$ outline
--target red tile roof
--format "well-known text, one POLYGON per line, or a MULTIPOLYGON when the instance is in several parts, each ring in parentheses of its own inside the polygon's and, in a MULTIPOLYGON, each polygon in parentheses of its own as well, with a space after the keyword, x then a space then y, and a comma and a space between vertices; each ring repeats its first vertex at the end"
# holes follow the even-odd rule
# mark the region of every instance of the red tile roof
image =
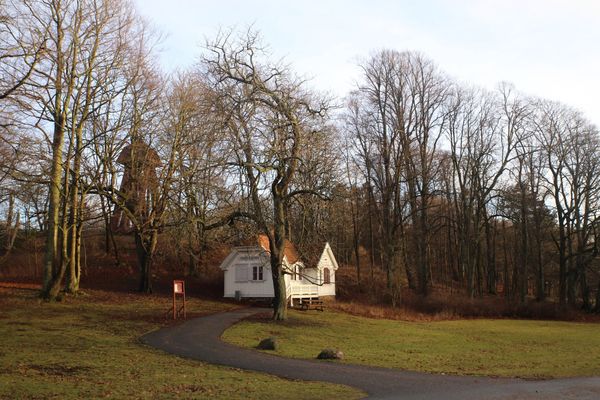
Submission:
MULTIPOLYGON (((293 264, 300 260, 299 254, 296 248, 293 243, 286 239, 285 244, 284 251, 284 255, 287 259, 288 263, 293 264)), ((263 234, 258 236, 258 244, 268 252, 270 252, 269 240, 267 236, 263 234)))

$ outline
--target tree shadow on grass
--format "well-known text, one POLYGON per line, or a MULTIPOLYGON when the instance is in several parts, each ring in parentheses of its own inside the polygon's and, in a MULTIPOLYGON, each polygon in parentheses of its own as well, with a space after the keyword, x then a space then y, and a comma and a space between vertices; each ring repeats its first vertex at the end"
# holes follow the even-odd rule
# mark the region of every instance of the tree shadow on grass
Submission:
MULTIPOLYGON (((327 326, 327 323, 316 319, 306 318, 300 318, 293 315, 289 316, 287 320, 281 321, 274 321, 272 318, 272 314, 268 312, 251 315, 243 320, 245 321, 264 324, 275 326, 278 326, 294 328, 309 327, 322 327, 327 326)), ((304 315, 310 316, 311 311, 306 311, 304 315)))

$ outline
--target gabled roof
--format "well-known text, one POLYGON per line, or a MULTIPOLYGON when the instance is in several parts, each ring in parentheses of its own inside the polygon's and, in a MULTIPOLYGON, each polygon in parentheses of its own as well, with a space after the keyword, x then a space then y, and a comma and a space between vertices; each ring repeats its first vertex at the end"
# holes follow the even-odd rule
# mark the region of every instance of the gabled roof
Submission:
MULTIPOLYGON (((286 239, 285 242, 284 252, 284 256, 289 264, 294 264, 300 260, 300 256, 296 248, 293 243, 286 239)), ((267 235, 258 235, 258 244, 266 251, 270 254, 270 249, 269 240, 267 235)))
POLYGON ((325 255, 328 255, 331 262, 334 270, 337 270, 338 268, 337 260, 336 259, 330 246, 328 242, 326 242, 325 246, 317 264, 316 265, 317 269, 325 255))
POLYGON ((259 256, 264 254, 264 250, 257 246, 239 246, 241 247, 236 247, 232 249, 225 259, 224 259, 220 265, 220 270, 227 270, 230 266, 233 261, 237 256, 237 255, 241 253, 252 254, 259 256))

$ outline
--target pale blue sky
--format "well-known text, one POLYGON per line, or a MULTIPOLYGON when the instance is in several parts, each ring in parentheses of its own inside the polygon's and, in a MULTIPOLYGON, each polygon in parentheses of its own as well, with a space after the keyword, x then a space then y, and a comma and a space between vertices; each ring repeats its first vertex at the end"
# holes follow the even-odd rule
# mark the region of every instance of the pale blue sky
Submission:
POLYGON ((429 56, 453 77, 468 83, 493 88, 501 81, 513 82, 523 92, 560 101, 583 111, 590 120, 600 126, 600 2, 592 0, 413 0, 372 0, 364 1, 322 0, 290 1, 278 0, 247 1, 237 0, 135 0, 140 13, 166 35, 162 45, 162 63, 166 70, 189 67, 199 56, 205 37, 212 38, 219 28, 239 27, 243 29, 252 24, 260 32, 275 58, 284 58, 300 74, 312 79, 312 85, 341 97, 352 88, 360 75, 356 63, 376 49, 418 50, 429 56))

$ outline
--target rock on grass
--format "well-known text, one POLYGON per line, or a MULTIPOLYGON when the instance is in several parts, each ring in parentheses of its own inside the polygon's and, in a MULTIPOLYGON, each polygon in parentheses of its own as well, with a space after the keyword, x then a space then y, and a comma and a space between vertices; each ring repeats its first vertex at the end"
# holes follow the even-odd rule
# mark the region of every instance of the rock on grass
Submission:
POLYGON ((342 351, 335 349, 324 349, 318 354, 317 359, 336 359, 340 360, 344 358, 344 355, 342 351))
POLYGON ((261 340, 257 347, 258 349, 265 350, 277 350, 279 347, 277 340, 275 337, 270 337, 265 339, 261 340))

